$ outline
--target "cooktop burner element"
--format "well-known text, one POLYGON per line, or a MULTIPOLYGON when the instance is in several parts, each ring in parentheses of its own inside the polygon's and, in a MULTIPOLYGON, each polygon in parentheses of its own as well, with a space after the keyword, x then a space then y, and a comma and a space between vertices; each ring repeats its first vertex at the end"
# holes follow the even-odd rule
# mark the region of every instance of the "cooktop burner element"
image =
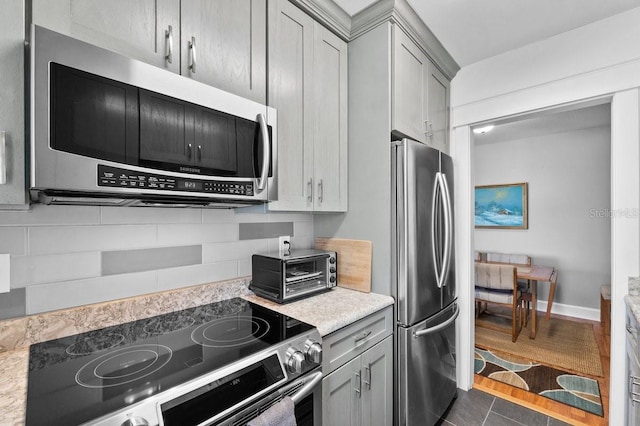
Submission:
POLYGON ((269 332, 270 326, 268 322, 261 318, 243 317, 238 316, 229 318, 220 318, 198 326, 192 333, 191 337, 194 342, 203 346, 217 348, 239 346, 249 343, 255 339, 259 339, 269 332))
MULTIPOLYGON (((183 389, 185 384, 198 383, 214 374, 234 375, 235 368, 246 368, 246 361, 266 357, 277 361, 264 361, 265 368, 275 371, 287 361, 285 352, 293 338, 301 348, 306 339, 321 341, 320 336, 312 326, 238 298, 223 301, 37 344, 30 346, 26 425, 63 425, 92 424, 141 406, 145 407, 177 389, 183 389)), ((217 377, 212 383, 223 383, 217 377)), ((154 413, 160 409, 152 408, 154 413)))
POLYGON ((172 356, 172 349, 162 345, 133 345, 112 351, 91 360, 77 371, 75 380, 78 384, 90 388, 102 388, 122 385, 136 381, 148 376, 159 370, 169 362, 172 356))

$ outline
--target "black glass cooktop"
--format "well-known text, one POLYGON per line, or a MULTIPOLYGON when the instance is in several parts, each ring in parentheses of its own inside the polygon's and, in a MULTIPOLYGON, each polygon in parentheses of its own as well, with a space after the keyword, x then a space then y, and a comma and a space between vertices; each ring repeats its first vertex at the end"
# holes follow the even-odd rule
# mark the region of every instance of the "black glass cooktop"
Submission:
POLYGON ((224 301, 32 345, 30 349, 26 424, 31 425, 69 425, 80 424, 110 413, 183 383, 211 372, 313 328, 307 324, 238 298, 224 301))

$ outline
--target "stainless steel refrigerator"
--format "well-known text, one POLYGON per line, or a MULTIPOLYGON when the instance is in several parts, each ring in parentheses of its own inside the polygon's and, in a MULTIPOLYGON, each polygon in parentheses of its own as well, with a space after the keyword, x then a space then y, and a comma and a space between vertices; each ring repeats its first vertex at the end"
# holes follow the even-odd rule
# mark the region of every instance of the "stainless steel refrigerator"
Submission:
POLYGON ((453 162, 448 155, 413 140, 405 139, 392 143, 392 202, 396 205, 392 210, 392 256, 392 274, 396 301, 395 386, 395 414, 398 425, 432 425, 436 423, 456 396, 455 320, 458 314, 456 294, 453 216, 453 162))

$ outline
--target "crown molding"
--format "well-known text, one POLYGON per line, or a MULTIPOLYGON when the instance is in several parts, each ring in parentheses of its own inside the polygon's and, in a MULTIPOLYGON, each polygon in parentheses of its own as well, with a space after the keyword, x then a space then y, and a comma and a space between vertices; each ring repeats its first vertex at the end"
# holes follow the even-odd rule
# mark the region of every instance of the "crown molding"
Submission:
POLYGON ((288 0, 309 14, 333 32, 339 37, 348 42, 354 39, 385 22, 391 22, 401 27, 413 41, 434 63, 450 80, 454 77, 460 67, 410 6, 406 0, 379 0, 352 17, 343 10, 332 0, 288 0))
POLYGON ((424 23, 406 0, 379 0, 352 17, 350 39, 352 40, 383 23, 389 21, 401 27, 413 41, 434 63, 448 78, 452 79, 460 68, 453 58, 446 50, 435 36, 424 23))
POLYGON ((348 42, 351 38, 351 17, 332 0, 289 0, 294 4, 312 16, 339 37, 348 42))

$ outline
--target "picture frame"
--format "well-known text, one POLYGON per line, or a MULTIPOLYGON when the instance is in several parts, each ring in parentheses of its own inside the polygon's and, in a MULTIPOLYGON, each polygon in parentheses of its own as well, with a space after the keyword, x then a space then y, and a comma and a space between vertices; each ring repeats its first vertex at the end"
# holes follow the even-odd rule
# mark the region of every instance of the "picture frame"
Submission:
POLYGON ((474 218, 475 228, 498 229, 528 229, 528 183, 519 183, 475 186, 475 211, 474 218))

